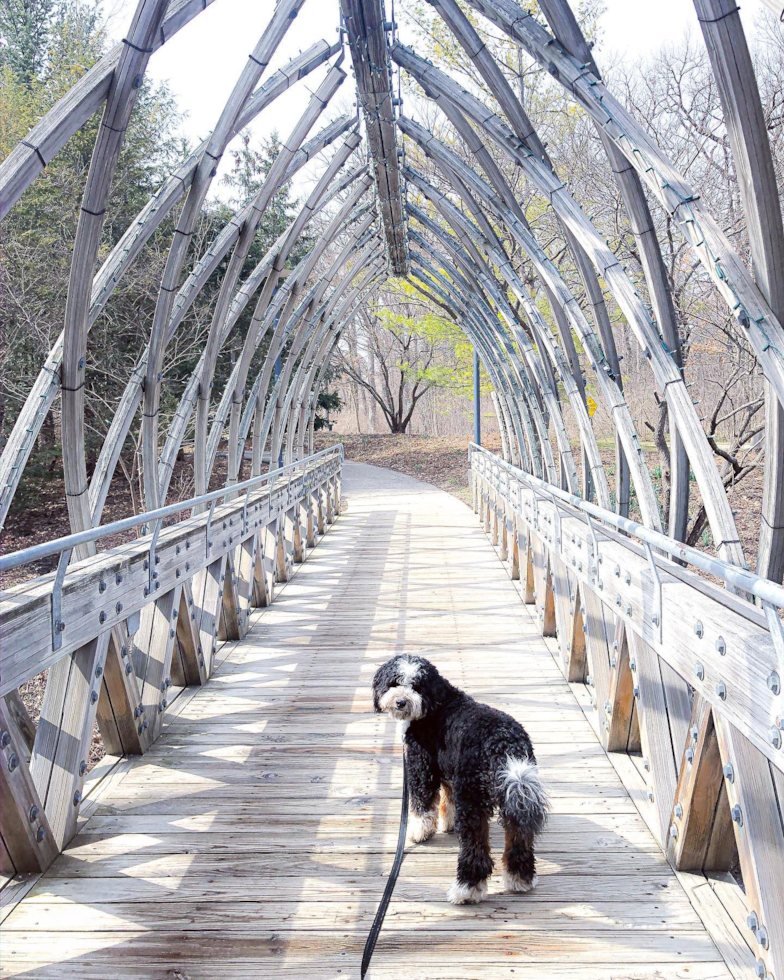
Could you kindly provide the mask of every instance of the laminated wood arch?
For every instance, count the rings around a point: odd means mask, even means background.
[[[605,84],[568,0],[541,0],[529,10],[514,0],[429,0],[481,81],[474,92],[400,42],[380,0],[341,0],[340,41],[318,41],[273,72],[282,41],[314,0],[277,0],[208,136],[171,172],[99,265],[101,237],[123,139],[149,58],[212,0],[139,0],[126,38],[85,74],[0,165],[0,219],[86,121],[101,112],[75,236],[62,330],[32,386],[0,456],[0,524],[5,520],[42,425],[59,396],[62,415],[64,484],[72,531],[99,526],[124,445],[139,432],[144,512],[163,506],[176,492],[175,463],[193,433],[194,514],[167,529],[161,593],[153,539],[130,544],[112,580],[128,592],[88,628],[96,596],[78,590],[79,633],[65,633],[51,580],[13,595],[36,628],[28,660],[20,633],[0,708],[10,730],[14,690],[35,670],[50,670],[39,729],[16,790],[37,821],[16,820],[14,860],[25,870],[47,864],[75,830],[88,743],[96,714],[107,744],[118,753],[143,753],[160,731],[163,697],[177,639],[183,682],[207,680],[220,634],[242,636],[251,604],[266,602],[311,544],[314,507],[322,524],[339,512],[340,452],[314,455],[314,417],[331,359],[345,331],[390,279],[403,279],[465,332],[491,380],[504,460],[476,449],[471,460],[475,497],[547,635],[553,635],[567,679],[586,683],[605,747],[643,746],[654,830],[678,867],[707,852],[700,828],[731,803],[738,853],[757,922],[758,970],[781,973],[781,821],[758,801],[781,800],[784,643],[774,586],[737,571],[746,561],[714,453],[686,389],[676,311],[651,209],[662,206],[745,334],[766,380],[765,478],[757,569],[778,584],[784,576],[784,243],[779,190],[752,63],[734,0],[694,0],[724,115],[749,238],[752,268],[747,267],[689,182]],[[465,12],[466,6],[560,85],[596,128],[640,262],[640,292],[567,184],[508,79]],[[92,472],[85,452],[91,333],[117,287],[168,228],[145,335]],[[282,94],[306,78],[311,99],[285,135],[259,188],[196,249],[194,235],[229,145]],[[623,378],[615,338],[622,329],[632,338],[668,411],[671,470],[669,513],[663,514]],[[251,269],[248,259],[274,196],[308,164],[316,175],[288,225]],[[705,506],[720,564],[698,552],[697,565],[727,587],[709,585],[679,564],[695,557],[682,543],[688,531],[690,469]],[[209,326],[171,401],[161,398],[174,348],[196,312]],[[399,85],[407,77],[449,130],[443,140],[400,105]],[[91,555],[94,536],[60,560],[69,586],[89,565],[109,569],[112,555]],[[615,451],[613,480],[602,459],[602,433],[588,409],[587,384],[600,393]],[[512,167],[564,245],[559,255],[513,189]],[[219,531],[207,491],[224,449],[227,468]],[[173,558],[182,545],[200,554],[183,579]],[[276,485],[278,463],[295,468],[294,492]],[[733,656],[726,658],[725,620],[732,625]],[[624,522],[633,498],[640,525]],[[691,605],[702,610],[696,624],[685,620]],[[272,481],[252,494],[247,480]]]
[[[672,490],[667,526],[678,537],[685,531],[689,465],[694,470],[720,555],[744,563],[737,533],[713,457],[683,382],[673,307],[645,195],[652,192],[668,209],[743,325],[768,380],[767,460],[760,561],[779,576],[784,490],[779,401],[784,394],[778,288],[772,271],[784,252],[769,147],[761,127],[747,52],[730,64],[728,50],[745,52],[741,24],[723,0],[700,0],[697,4],[729,123],[734,155],[751,180],[742,184],[761,289],[754,282],[705,208],[641,128],[605,88],[567,0],[543,0],[540,8],[554,35],[511,0],[472,0],[470,5],[549,71],[593,118],[612,164],[642,263],[652,314],[559,177],[526,111],[456,0],[431,0],[500,107],[503,118],[437,68],[390,38],[379,0],[345,1],[343,11],[391,274],[407,274],[409,241],[404,183],[408,178],[435,210],[415,217],[426,253],[438,239],[457,275],[439,283],[444,297],[457,291],[493,363],[512,447],[539,472],[555,479],[555,451],[567,486],[574,487],[576,467],[563,423],[562,395],[575,419],[583,454],[584,490],[609,505],[610,492],[585,405],[585,380],[572,335],[576,336],[615,425],[617,439],[615,505],[626,512],[630,476],[646,524],[661,528],[662,518],[623,391],[614,340],[599,279],[603,278],[637,339],[670,410]],[[238,212],[183,277],[188,244],[220,159],[229,141],[286,89],[338,54],[339,45],[318,42],[266,79],[265,70],[306,0],[280,0],[241,72],[212,133],[160,189],[99,270],[94,269],[97,243],[123,125],[133,105],[136,80],[151,53],[198,13],[193,3],[140,3],[128,39],[87,74],[0,167],[3,207],[8,209],[70,135],[102,104],[104,116],[89,175],[77,237],[64,336],[53,349],[2,452],[0,518],[6,514],[34,439],[58,392],[62,400],[66,489],[74,530],[99,522],[119,453],[140,410],[145,505],[164,501],[175,457],[190,426],[196,424],[194,460],[196,488],[206,488],[220,439],[229,437],[229,481],[240,478],[240,434],[256,433],[255,471],[260,468],[261,436],[280,446],[290,423],[284,410],[297,361],[291,361],[265,428],[272,365],[287,343],[302,356],[325,321],[312,319],[332,288],[333,273],[295,316],[326,245],[320,242],[282,290],[278,286],[289,254],[311,219],[360,178],[353,158],[362,136],[346,116],[305,140],[346,76],[339,55],[281,148],[257,197]],[[92,477],[88,482],[84,449],[84,387],[87,335],[115,287],[167,214],[180,206],[150,330],[150,342],[132,373]],[[161,446],[158,423],[166,348],[204,286],[226,256],[207,341]],[[259,221],[274,193],[301,165],[343,135],[343,141],[293,224],[243,283],[238,276]],[[554,212],[585,293],[579,302],[535,237],[489,146],[509,157]],[[478,168],[472,168],[394,106],[392,62],[414,77],[444,113]],[[212,381],[225,341],[246,305],[255,296],[252,326],[225,390],[213,399]],[[414,171],[402,174],[395,126],[436,161],[442,187],[426,188]],[[549,324],[516,275],[496,228],[527,256],[549,304]],[[251,385],[256,404],[248,405],[247,375],[260,343],[270,343],[270,352]],[[349,210],[328,227],[328,237],[352,235]],[[307,403],[309,395],[292,392],[290,402]]]

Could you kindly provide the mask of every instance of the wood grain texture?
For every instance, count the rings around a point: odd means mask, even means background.
[[[269,608],[252,613],[253,629],[231,651],[148,752],[105,793],[79,836],[4,923],[4,964],[39,977],[122,977],[136,969],[152,977],[214,975],[217,956],[226,976],[248,977],[353,975],[394,852],[400,792],[400,742],[394,723],[372,713],[369,684],[377,664],[398,652],[422,651],[459,685],[519,716],[531,731],[553,798],[553,812],[539,848],[540,885],[530,896],[507,895],[495,875],[486,904],[466,911],[444,900],[457,860],[451,834],[408,850],[396,894],[375,954],[371,976],[422,977],[518,976],[675,978],[676,974],[723,980],[730,976],[682,888],[634,808],[508,576],[469,509],[449,495],[387,471],[354,465],[344,483],[350,506]],[[336,479],[328,489],[332,511],[340,498]],[[494,825],[490,835],[497,856],[502,832]]]

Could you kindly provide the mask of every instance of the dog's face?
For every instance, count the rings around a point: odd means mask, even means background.
[[[375,674],[372,688],[374,708],[377,713],[387,712],[396,720],[409,722],[421,719],[436,706],[439,700],[439,692],[444,683],[435,667],[428,661],[423,658],[412,656],[400,656],[390,660],[380,667]]]

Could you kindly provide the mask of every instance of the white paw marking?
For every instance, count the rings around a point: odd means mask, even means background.
[[[409,813],[408,834],[408,840],[412,843],[418,843],[423,842],[429,839],[435,834],[437,821],[437,813],[431,812],[421,815],[411,812]]]
[[[455,905],[472,904],[476,904],[482,901],[486,897],[488,888],[486,879],[473,887],[469,885],[456,881],[453,884],[447,891],[447,897],[448,901]]]
[[[504,887],[506,891],[521,893],[530,892],[536,887],[539,876],[535,875],[529,880],[521,878],[519,875],[513,874],[504,870],[503,875]]]

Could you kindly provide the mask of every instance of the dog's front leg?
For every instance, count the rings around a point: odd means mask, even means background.
[[[438,816],[438,807],[440,791],[440,775],[436,761],[431,754],[417,742],[412,740],[408,742],[407,758],[409,785],[409,799],[408,841],[418,843],[428,840],[435,834]]]
[[[488,816],[475,809],[462,804],[458,796],[456,800],[456,820],[455,827],[459,843],[459,853],[456,880],[447,892],[447,899],[454,904],[474,904],[482,901],[487,896],[487,880],[492,873],[493,863],[490,851]]]

